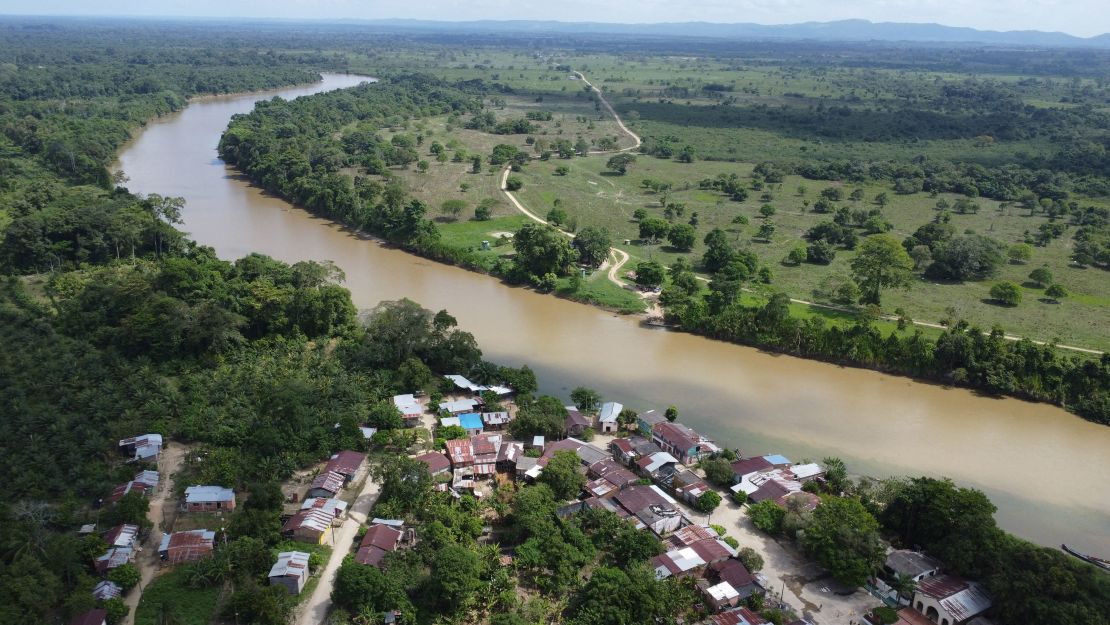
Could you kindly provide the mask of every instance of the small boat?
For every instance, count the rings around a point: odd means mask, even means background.
[[[1110,560],[1088,555],[1077,551],[1069,547],[1065,544],[1062,544],[1061,547],[1063,551],[1079,559],[1094,565],[1104,570],[1110,571]]]

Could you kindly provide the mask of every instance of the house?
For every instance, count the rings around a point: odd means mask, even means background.
[[[913,607],[936,625],[963,625],[992,606],[992,601],[977,583],[968,581],[952,575],[941,575],[924,578],[918,582],[913,601]]]
[[[102,580],[95,585],[92,591],[92,595],[96,600],[101,601],[118,598],[122,597],[122,588],[114,582],[107,580]]]
[[[282,585],[290,595],[298,595],[302,591],[309,576],[309,562],[310,554],[303,552],[292,551],[279,553],[277,560],[270,570],[268,576],[270,585]]]
[[[689,545],[699,556],[706,564],[710,564],[725,561],[736,556],[737,551],[719,538],[715,537],[699,540]]]
[[[660,580],[675,576],[687,576],[692,575],[705,565],[706,563],[692,547],[685,547],[680,549],[672,550],[654,557],[650,564],[655,573],[656,580]]]
[[[491,392],[500,397],[509,395],[513,392],[512,389],[506,386],[492,385],[479,385],[470,381],[462,375],[452,374],[443,376],[452,382],[455,386],[461,390],[467,391],[476,395],[485,392]]]
[[[618,490],[630,485],[636,484],[640,479],[630,471],[611,459],[605,458],[588,466],[588,474],[591,478],[603,480],[611,484]]]
[[[80,614],[76,616],[70,621],[70,625],[107,625],[107,611],[104,609],[95,609]]]
[[[116,526],[107,531],[103,536],[104,540],[109,547],[122,547],[133,548],[138,539],[139,530],[140,528],[136,525],[125,524]]]
[[[337,473],[343,476],[346,483],[350,483],[358,474],[366,458],[365,454],[353,451],[345,450],[332,455],[323,470]]]
[[[739,600],[744,600],[755,594],[761,594],[766,592],[751,572],[738,560],[732,558],[710,564],[707,570],[707,575],[711,580],[728,583],[738,594]]]
[[[651,439],[655,426],[661,423],[667,422],[665,414],[654,409],[637,415],[637,425],[641,435],[648,439]]]
[[[794,492],[801,492],[801,483],[785,479],[773,478],[768,480],[761,485],[753,492],[748,495],[748,501],[752,503],[758,503],[767,500],[777,501]]]
[[[466,431],[468,436],[477,436],[483,432],[483,422],[479,413],[474,413],[463,413],[458,416],[461,425]]]
[[[888,553],[885,561],[884,568],[888,575],[895,576],[900,575],[910,578],[916,583],[923,579],[936,576],[940,572],[941,564],[938,560],[916,551],[904,550],[894,550]]]
[[[711,617],[710,622],[713,625],[766,625],[770,622],[758,614],[745,607],[740,607]]]
[[[211,512],[234,511],[236,502],[234,491],[230,489],[218,486],[197,486],[189,486],[185,491],[184,510],[190,512]]]
[[[711,453],[720,449],[714,443],[683,424],[664,421],[654,426],[652,433],[652,441],[678,458],[681,463],[688,464],[695,463],[704,453]]]
[[[462,427],[460,419],[457,417],[442,417],[440,420],[440,427]]]
[[[214,549],[215,532],[204,529],[176,532],[169,534],[164,534],[159,547],[159,554],[162,560],[172,564],[177,564],[183,562],[197,561],[211,554]]]
[[[138,472],[133,479],[134,482],[140,483],[146,485],[148,488],[148,492],[155,490],[158,486],[160,477],[158,471],[148,470],[144,470]]]
[[[586,429],[592,427],[592,421],[588,416],[583,414],[573,406],[567,406],[567,415],[564,426],[568,436],[578,437],[583,435]]]
[[[128,493],[135,492],[146,497],[152,489],[149,485],[143,482],[133,481],[129,481],[115,488],[105,501],[109,503],[115,503]]]
[[[474,412],[476,408],[480,405],[480,401],[473,399],[459,399],[461,400],[446,401],[439,404],[439,408],[441,412],[445,411],[452,415],[458,415],[464,413]]]
[[[111,547],[103,554],[94,560],[94,569],[103,576],[113,569],[133,561],[135,556],[135,548],[128,546],[126,547]]]
[[[543,470],[539,464],[537,458],[522,455],[518,458],[515,469],[515,474],[518,479],[533,480],[537,478]]]
[[[497,430],[501,430],[511,421],[511,417],[508,412],[502,411],[496,412],[485,412],[481,413],[481,420],[486,429]]]
[[[384,524],[375,524],[369,528],[363,537],[355,557],[355,561],[361,564],[378,567],[386,554],[396,550],[402,535],[401,530]]]
[[[638,524],[649,529],[660,536],[673,532],[687,523],[676,501],[655,485],[633,485],[625,488],[616,494],[612,498],[620,507],[627,511],[629,518],[634,517],[638,520]]]
[[[333,471],[323,471],[314,478],[306,492],[305,498],[331,498],[341,491],[346,483],[346,479],[343,475]]]
[[[313,544],[327,544],[331,542],[332,532],[332,525],[336,518],[334,513],[321,508],[310,508],[301,510],[287,520],[282,529],[283,536],[302,542]]]
[[[626,466],[631,466],[634,461],[638,456],[638,454],[633,447],[631,441],[625,438],[619,438],[613,440],[610,444],[610,451],[614,459],[618,462]]]
[[[424,408],[412,393],[392,396],[393,403],[402,416],[405,427],[415,427],[420,425]]]
[[[129,438],[126,438],[119,441],[119,448],[124,455],[132,456],[132,461],[137,461],[156,460],[163,447],[163,439],[161,434],[152,433]]]
[[[496,466],[498,470],[506,472],[515,472],[516,467],[519,460],[523,456],[524,450],[522,444],[514,442],[502,442],[498,450]]]
[[[678,460],[670,454],[664,451],[659,451],[647,456],[644,456],[637,459],[634,464],[642,474],[655,479],[660,479],[668,477],[676,471]]]
[[[715,611],[719,611],[727,608],[734,607],[739,603],[740,599],[738,591],[731,586],[728,582],[720,582],[714,585],[705,580],[699,580],[698,585],[702,591],[709,606]]]
[[[451,468],[451,460],[446,457],[443,453],[437,452],[430,452],[416,457],[415,460],[425,463],[428,467],[429,473],[434,477],[449,472]]]
[[[712,489],[705,481],[692,471],[688,470],[685,470],[675,473],[671,481],[671,486],[680,499],[689,503],[695,502],[704,494]]]
[[[760,455],[755,457],[742,459],[731,463],[735,483],[739,483],[755,474],[768,472],[774,469],[773,465]]]
[[[791,461],[781,454],[772,454],[763,456],[764,459],[774,467],[772,468],[781,469],[789,468],[792,465]]]
[[[688,525],[681,528],[668,537],[665,544],[670,548],[676,549],[693,545],[693,544],[702,540],[718,538],[718,534],[709,527],[702,525]]]
[[[601,405],[598,417],[598,427],[602,433],[614,433],[618,431],[619,427],[619,416],[624,407],[622,404],[615,402],[606,402]]]
[[[823,478],[825,474],[825,469],[816,463],[807,463],[791,466],[790,470],[798,481],[804,483],[816,479]]]
[[[313,498],[307,498],[302,502],[301,510],[310,510],[315,509],[322,510],[332,515],[332,517],[338,519],[343,517],[346,513],[348,506],[347,502],[337,498],[333,498],[311,497]]]
[[[448,456],[453,469],[457,470],[468,467],[473,466],[474,462],[474,455],[472,445],[469,439],[457,439],[453,440],[449,440],[445,443]]]
[[[474,459],[474,464],[470,471],[471,475],[486,477],[495,475],[497,468],[498,451],[501,445],[502,438],[500,434],[483,434],[469,438]]]

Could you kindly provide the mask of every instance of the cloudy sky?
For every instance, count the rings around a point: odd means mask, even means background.
[[[1105,0],[564,0],[555,3],[548,0],[0,0],[0,14],[191,16],[222,17],[329,18],[408,18],[449,20],[504,19],[549,19],[567,21],[641,22],[685,21],[744,22],[774,24],[859,18],[877,21],[930,22],[992,30],[1057,30],[1085,37],[1110,31],[1110,11]]]

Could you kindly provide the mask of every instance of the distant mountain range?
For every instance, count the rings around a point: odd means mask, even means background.
[[[639,36],[691,37],[742,40],[800,40],[854,42],[973,43],[1003,46],[1024,46],[1110,48],[1110,33],[1084,39],[1061,32],[1027,31],[992,31],[927,23],[877,23],[864,20],[849,20],[778,25],[763,25],[751,23],[719,23],[697,22],[636,24],[546,21],[485,21],[449,22],[403,19],[387,19],[362,22],[392,29],[460,33],[611,34]]]

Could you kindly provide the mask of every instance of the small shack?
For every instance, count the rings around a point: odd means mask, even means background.
[[[303,552],[292,551],[279,553],[277,561],[272,567],[268,575],[270,585],[279,585],[285,588],[290,595],[300,594],[304,587],[309,575],[309,569],[308,565],[310,554]]]

